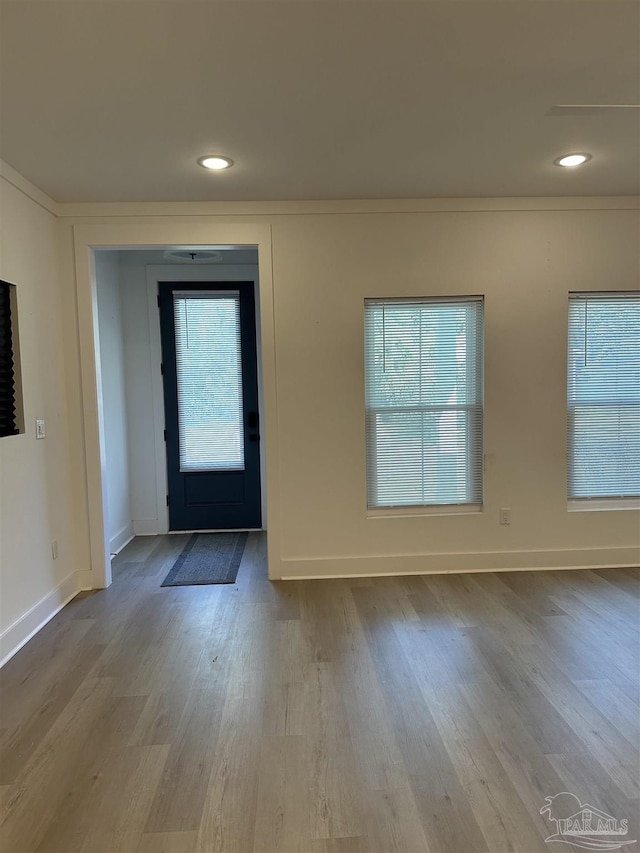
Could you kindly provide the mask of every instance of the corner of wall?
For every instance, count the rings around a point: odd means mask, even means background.
[[[6,663],[68,603],[81,591],[78,573],[72,572],[57,586],[37,602],[4,630],[0,634],[0,668]]]

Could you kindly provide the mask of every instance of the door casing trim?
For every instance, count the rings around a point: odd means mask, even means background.
[[[126,222],[99,224],[77,224],[73,226],[79,354],[81,377],[86,498],[88,521],[91,588],[107,588],[112,580],[109,547],[105,466],[104,420],[99,353],[95,250],[167,249],[194,248],[204,249],[253,247],[258,249],[258,273],[260,284],[256,306],[259,317],[257,324],[259,361],[262,369],[262,387],[261,451],[265,460],[265,475],[263,479],[263,501],[267,503],[269,516],[268,557],[269,577],[278,577],[279,554],[278,519],[278,477],[277,412],[271,226],[267,224],[239,222],[214,215],[189,222],[159,219],[149,225]]]

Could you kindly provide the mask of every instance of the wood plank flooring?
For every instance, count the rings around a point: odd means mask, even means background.
[[[544,840],[556,830],[540,812],[546,797],[565,791],[629,824],[627,840],[638,839],[639,643],[640,573],[636,570],[513,573],[268,583],[263,533],[250,535],[236,585],[160,588],[186,537],[137,538],[116,558],[111,589],[79,595],[0,671],[0,850],[4,853],[215,853],[393,853],[567,850],[567,845]]]

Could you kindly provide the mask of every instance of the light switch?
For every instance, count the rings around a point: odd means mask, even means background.
[[[36,419],[36,439],[45,439],[45,419]]]

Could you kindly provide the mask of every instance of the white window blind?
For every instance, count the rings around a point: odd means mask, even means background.
[[[180,471],[244,470],[244,453],[239,294],[227,291],[223,293],[189,292],[180,291],[174,294],[174,314],[180,460]]]
[[[568,340],[568,497],[572,499],[640,497],[640,293],[624,293],[584,293],[570,294]]]
[[[368,504],[370,508],[408,506],[478,504],[482,502],[483,444],[483,297],[467,297],[448,299],[365,300],[365,383]]]

